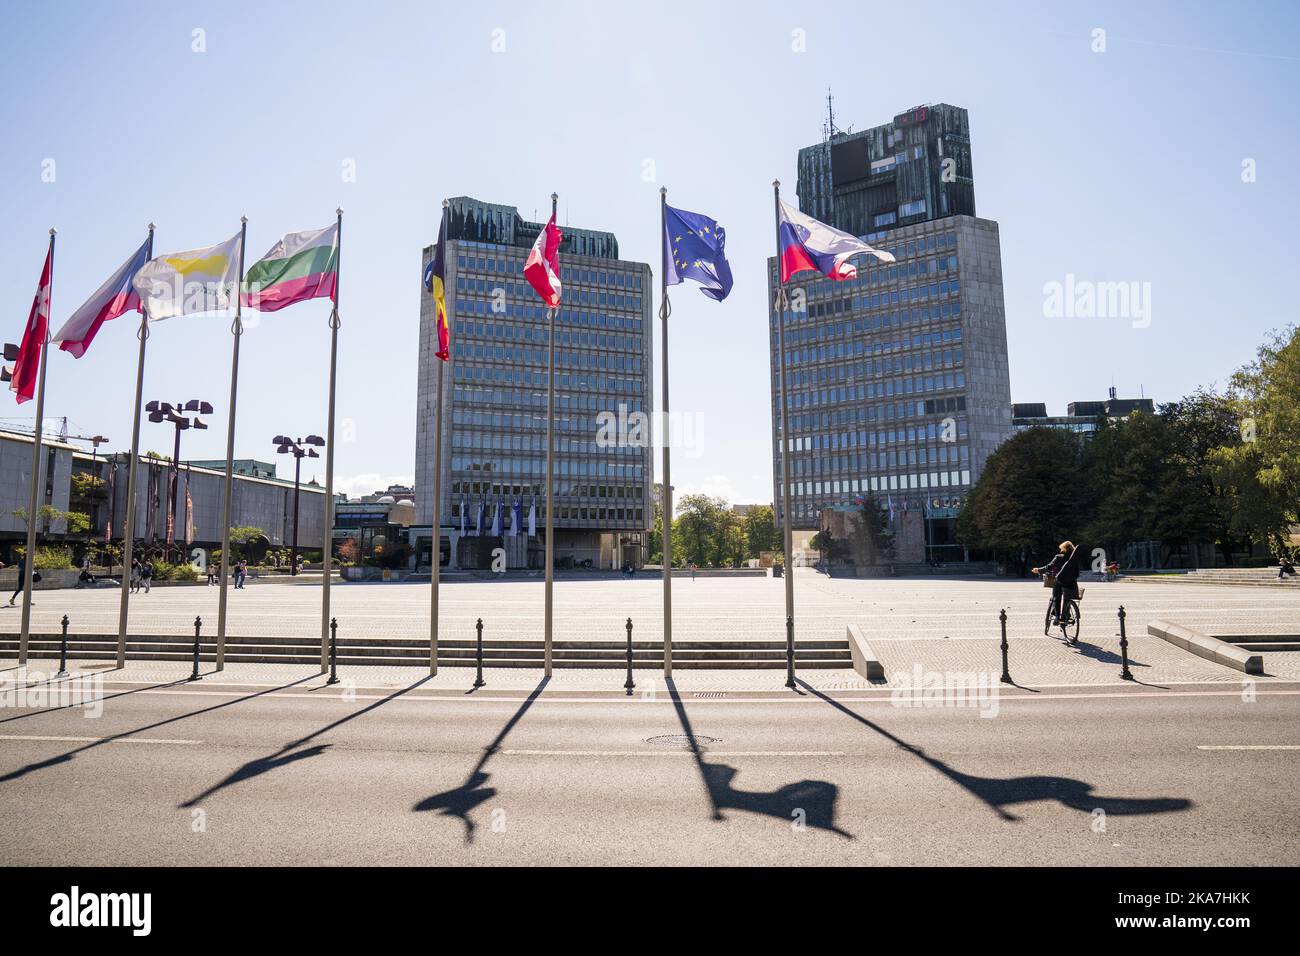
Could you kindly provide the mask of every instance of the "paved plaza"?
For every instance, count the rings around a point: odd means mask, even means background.
[[[883,662],[889,680],[920,665],[926,671],[962,672],[1000,669],[998,610],[1006,608],[1013,678],[1036,685],[1115,682],[1119,669],[1118,606],[1124,604],[1134,675],[1142,682],[1241,681],[1242,673],[1204,660],[1146,633],[1147,622],[1161,618],[1208,632],[1300,633],[1300,602],[1290,589],[1242,588],[1132,580],[1086,584],[1080,647],[1071,649],[1041,633],[1048,592],[1035,581],[970,578],[858,580],[832,579],[806,568],[796,571],[797,641],[844,640],[846,624],[857,623]],[[771,578],[673,578],[674,641],[784,641],[782,581]],[[662,581],[650,579],[563,579],[556,581],[555,640],[622,641],[626,618],[632,617],[637,641],[658,640],[662,633]],[[543,583],[539,580],[450,580],[441,587],[442,638],[472,639],[476,618],[483,618],[485,640],[542,640]],[[332,605],[342,636],[370,640],[427,638],[430,591],[427,584],[348,583],[332,587]],[[303,636],[314,639],[320,630],[320,586],[251,582],[245,589],[229,591],[229,637]],[[214,633],[218,590],[204,587],[160,587],[131,599],[132,634],[191,635],[195,616],[203,616],[206,637]],[[63,614],[69,615],[71,634],[113,634],[117,627],[118,592],[113,589],[38,591],[33,612],[33,633],[56,634]],[[1268,652],[1264,679],[1300,680],[1300,652]],[[0,609],[0,633],[19,630],[19,608]],[[610,671],[566,672],[565,680],[608,683]],[[727,679],[740,688],[774,678],[737,672]],[[854,687],[853,671],[833,671],[818,678]],[[405,681],[410,668],[357,668],[357,672],[395,670]],[[537,676],[526,670],[508,678],[526,685]]]

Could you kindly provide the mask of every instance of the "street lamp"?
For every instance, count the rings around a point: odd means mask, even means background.
[[[319,458],[315,448],[325,446],[325,440],[319,436],[313,435],[295,440],[284,435],[277,435],[272,440],[277,446],[277,454],[293,454],[295,458],[294,503],[293,527],[291,551],[291,575],[296,576],[298,572],[298,546],[300,478],[301,462],[304,457]],[[325,547],[329,546],[330,529],[326,528],[324,533],[326,537]]]
[[[179,484],[179,462],[181,431],[191,429],[206,430],[208,426],[196,414],[191,419],[182,413],[189,412],[208,415],[213,413],[213,406],[207,401],[193,399],[183,403],[172,404],[168,402],[150,401],[145,406],[149,421],[153,423],[171,422],[175,428],[174,454],[172,461],[173,475],[169,500],[170,515],[173,532],[173,540],[167,542],[168,546],[174,543],[175,516],[177,507]]]

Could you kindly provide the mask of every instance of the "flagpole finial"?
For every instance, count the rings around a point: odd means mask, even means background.
[[[449,199],[443,199],[441,205],[443,209],[447,209],[449,206]]]
[[[779,188],[780,184],[779,178],[778,180],[774,180],[773,183],[774,188]]]
[[[156,227],[154,222],[149,222],[147,228],[150,233],[154,232]]]
[[[336,215],[341,217],[344,211],[342,207],[337,207],[336,210]]]
[[[554,203],[558,200],[558,193],[553,192],[550,197]]]
[[[49,229],[49,233],[52,237],[56,235],[58,231],[56,227],[52,227]]]
[[[661,186],[660,191],[660,192],[662,196],[666,196],[667,191],[666,186]]]
[[[241,225],[246,224],[248,220],[246,216],[241,216],[240,221],[241,221]]]

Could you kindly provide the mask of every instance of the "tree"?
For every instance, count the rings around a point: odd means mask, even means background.
[[[1274,524],[1265,532],[1273,541],[1275,550],[1283,545],[1285,526],[1300,523],[1300,327],[1294,327],[1275,334],[1259,348],[1255,362],[1239,370],[1232,377],[1229,396],[1239,417],[1241,443],[1223,450],[1216,455],[1218,461],[1242,471],[1253,471],[1257,481],[1255,498],[1247,507],[1267,524]],[[1274,505],[1280,510],[1275,520],[1268,520],[1268,513]]]
[[[893,536],[889,533],[888,511],[880,506],[871,494],[867,493],[860,512],[854,516],[848,542],[855,564],[860,567],[870,566],[892,561],[894,554]]]
[[[61,511],[49,505],[43,505],[37,509],[38,523],[48,526],[59,521],[65,522],[66,534],[76,534],[83,533],[89,529],[90,525],[89,517],[84,513],[69,511]],[[27,524],[28,513],[26,508],[18,508],[11,512],[12,516]]]
[[[755,506],[744,516],[744,529],[749,557],[758,557],[763,551],[780,551],[782,546],[780,536],[775,526],[774,511],[771,506]]]
[[[679,515],[674,521],[673,528],[674,542],[680,546],[680,552],[688,561],[704,566],[720,563],[725,551],[725,531],[732,513],[724,499],[703,494],[686,494],[679,501]]]
[[[1035,556],[1053,555],[1059,542],[1077,533],[1080,515],[1076,487],[1081,455],[1080,440],[1074,433],[1041,427],[1024,430],[1004,442],[988,459],[979,480],[970,493],[955,525],[958,539],[969,546],[993,550],[1011,559],[1024,571]]]

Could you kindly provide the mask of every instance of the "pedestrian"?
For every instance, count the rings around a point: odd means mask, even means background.
[[[142,575],[142,568],[141,561],[133,556],[129,574],[130,585],[129,589],[131,593],[138,593],[141,585]]]
[[[17,565],[17,581],[16,588],[8,602],[9,606],[13,606],[17,597],[23,592],[25,583],[26,559],[25,553],[20,551],[18,554]]]
[[[1295,576],[1296,570],[1290,558],[1285,554],[1280,557],[1278,580],[1285,580],[1285,576]]]
[[[209,556],[206,566],[207,572],[207,586],[214,586],[217,582],[217,574],[218,566],[216,562]]]
[[[141,583],[146,594],[150,592],[151,583],[155,569],[151,558],[146,557],[141,567]]]
[[[236,568],[236,589],[244,589],[247,573],[247,563],[246,559],[241,559]]]
[[[696,573],[698,570],[698,564],[693,562],[692,561],[691,568],[691,578],[693,582],[696,578]]]

